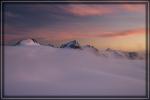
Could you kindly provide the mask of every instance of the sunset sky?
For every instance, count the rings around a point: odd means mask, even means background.
[[[89,44],[94,46],[100,49],[105,48],[110,48],[122,50],[127,51],[141,51],[145,50],[145,21],[146,16],[145,9],[145,4],[4,4],[4,24],[5,44],[22,39],[29,38],[33,38],[38,40],[44,43],[49,43],[58,45],[67,41],[74,40],[78,40],[81,45]]]

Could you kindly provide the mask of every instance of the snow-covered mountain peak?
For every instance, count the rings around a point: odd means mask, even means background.
[[[22,40],[16,43],[16,45],[31,46],[39,46],[40,44],[34,39],[26,39]]]
[[[89,45],[84,45],[86,46],[82,46],[82,49],[85,51],[91,52],[97,55],[99,55],[99,50],[93,46]]]
[[[112,48],[108,48],[104,51],[112,52],[116,50],[110,49]]]
[[[101,51],[101,55],[104,55],[106,57],[111,57],[115,58],[113,57],[121,59],[120,58],[134,59],[144,59],[144,53],[143,55],[141,54],[140,56],[138,52],[126,52],[118,50],[114,50],[110,48],[105,49],[102,53]]]
[[[81,48],[79,43],[77,42],[79,41],[74,40],[72,41],[71,41],[61,45],[60,48],[72,48],[77,49]]]
[[[94,50],[98,52],[99,50],[93,46],[89,45],[82,46],[83,49],[90,49]]]

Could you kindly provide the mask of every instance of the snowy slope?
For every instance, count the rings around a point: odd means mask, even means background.
[[[40,44],[34,39],[26,39],[22,40],[16,43],[16,45],[23,46],[39,46]]]
[[[23,96],[38,95],[46,96],[63,95],[71,96],[80,95],[94,95],[105,96],[103,95],[110,96],[119,96],[119,95],[123,96],[136,95],[140,96],[145,95],[145,60],[139,60],[117,59],[110,59],[100,56],[95,56],[94,54],[78,49],[67,49],[55,48],[47,46],[5,46],[5,94],[13,96],[16,95],[25,95]]]

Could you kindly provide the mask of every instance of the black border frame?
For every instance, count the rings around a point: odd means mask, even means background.
[[[1,88],[1,92],[0,90],[1,95],[1,99],[35,99],[149,99],[149,79],[150,81],[149,75],[150,77],[149,70],[149,65],[150,65],[149,61],[150,51],[149,46],[150,42],[149,37],[150,35],[149,30],[150,32],[149,19],[150,15],[149,13],[150,9],[150,5],[148,0],[100,0],[102,1],[96,0],[62,0],[53,0],[39,1],[41,0],[33,1],[16,1],[10,0],[12,1],[1,1],[1,44],[0,48],[1,46],[0,52],[1,50],[1,84],[0,82]],[[3,22],[4,24],[4,18],[3,13],[4,9],[4,5],[9,3],[14,4],[42,4],[40,3],[45,4],[145,4],[146,10],[146,21],[145,19],[146,27],[146,46],[146,62],[145,60],[146,66],[146,95],[144,96],[8,96],[4,95],[4,61],[4,28]]]

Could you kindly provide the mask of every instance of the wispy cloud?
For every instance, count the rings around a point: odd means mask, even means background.
[[[49,36],[54,39],[62,39],[60,40],[64,39],[68,39],[81,38],[93,38],[102,37],[106,37],[107,39],[107,37],[111,38],[116,37],[122,37],[129,36],[133,35],[146,34],[145,29],[143,28],[135,28],[137,29],[132,29],[120,32],[115,33],[113,32],[99,32],[91,34],[83,33],[77,33],[73,32],[71,33],[65,32],[61,32],[56,34],[52,33],[54,34],[49,34],[48,31],[44,33],[47,33],[46,37],[47,36]],[[40,33],[38,33],[38,36],[42,36],[42,34]]]
[[[65,37],[68,38],[66,37],[71,38],[69,37],[74,38],[91,38],[104,37],[104,38],[107,37],[111,38],[116,37],[122,37],[129,36],[133,35],[146,34],[145,29],[143,28],[135,28],[137,29],[132,29],[120,32],[115,33],[117,32],[98,32],[91,34],[81,33],[83,34],[79,33],[71,33],[73,34],[62,33],[61,36],[65,38]]]
[[[123,6],[122,4],[122,9],[130,12],[140,12],[145,10],[145,6],[144,5],[140,5],[139,3],[139,5],[129,4],[124,4]]]
[[[98,36],[103,37],[120,37],[132,35],[142,34],[146,34],[145,29],[143,28],[136,28],[138,29],[134,29],[120,32],[116,33],[105,34],[101,34]]]
[[[71,5],[66,8],[64,8],[66,11],[74,15],[81,16],[92,16],[108,14],[112,13],[112,10],[109,8],[98,6],[83,5]]]
[[[107,4],[107,6],[103,5],[86,5],[82,4],[84,5],[70,5],[66,7],[63,8],[66,12],[77,16],[98,16],[110,14],[114,13],[125,12],[123,11],[130,12],[140,12],[144,11],[144,7],[145,7],[144,5],[140,5],[126,4],[115,5],[111,6],[113,5],[108,6]]]

